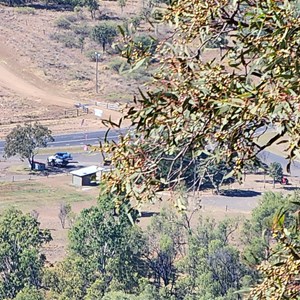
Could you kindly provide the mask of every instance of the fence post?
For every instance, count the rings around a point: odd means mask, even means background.
[[[79,111],[80,110],[76,109],[76,114],[78,118],[79,112]]]

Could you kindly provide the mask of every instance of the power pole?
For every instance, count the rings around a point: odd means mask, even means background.
[[[98,93],[98,64],[100,56],[100,53],[96,52],[95,51],[96,66],[96,93]]]

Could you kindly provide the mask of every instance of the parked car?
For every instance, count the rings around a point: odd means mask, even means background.
[[[67,166],[69,162],[73,160],[72,156],[70,153],[66,152],[58,152],[53,155],[48,157],[47,160],[48,165],[50,166],[63,167]]]
[[[68,152],[58,152],[53,155],[60,159],[65,160],[69,160],[67,161],[73,160],[73,159],[72,155]]]

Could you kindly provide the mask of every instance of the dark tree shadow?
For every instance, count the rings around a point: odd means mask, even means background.
[[[31,4],[27,4],[23,6],[30,7],[31,7],[35,9],[46,10],[63,11],[68,11],[72,12],[74,11],[74,7],[72,5],[62,4],[56,4],[50,3],[47,5],[43,3],[35,3]]]
[[[292,191],[299,190],[300,188],[299,187],[289,186],[285,185],[284,187],[283,185],[283,189],[288,191]]]
[[[159,212],[155,212],[143,211],[145,212],[141,212],[141,217],[151,217],[155,215],[159,215]]]
[[[222,190],[221,193],[222,196],[235,197],[253,197],[261,195],[261,192],[253,191],[249,190],[245,190],[233,189],[231,190]]]

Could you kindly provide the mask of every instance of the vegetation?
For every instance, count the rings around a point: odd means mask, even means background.
[[[275,264],[278,258],[286,261],[285,253],[290,257],[289,264],[299,263],[296,258],[291,259],[290,240],[285,240],[286,248],[281,246],[282,229],[278,227],[276,233],[272,235],[270,227],[273,219],[278,220],[277,226],[286,226],[294,239],[293,227],[295,220],[292,213],[296,208],[290,204],[299,201],[299,195],[295,194],[285,198],[281,194],[269,193],[263,197],[259,206],[254,210],[246,230],[248,239],[244,240],[245,251],[241,252],[237,247],[239,219],[225,219],[219,223],[212,219],[200,217],[192,222],[196,225],[191,226],[191,215],[187,213],[180,214],[172,210],[162,210],[160,214],[153,217],[150,225],[144,230],[129,221],[128,213],[121,208],[117,211],[111,197],[101,195],[97,206],[82,211],[69,231],[69,248],[67,256],[64,260],[51,266],[44,267],[45,256],[40,254],[41,244],[52,240],[48,230],[40,230],[38,220],[17,210],[9,210],[0,217],[1,262],[0,297],[11,299],[88,299],[134,299],[138,300],[153,299],[169,300],[210,299],[229,300],[244,299],[243,293],[260,280],[261,276],[256,269],[256,264],[264,261],[259,270],[266,273],[266,260],[273,270],[283,269],[282,265]],[[270,253],[268,257],[262,256],[259,261],[244,260],[247,253],[255,254]],[[288,285],[295,284],[296,272],[293,268],[287,271],[289,275]],[[270,237],[268,245],[262,242],[266,236]],[[287,295],[295,295],[293,291],[286,288]],[[287,213],[279,209],[284,202]],[[280,279],[285,274],[276,271]],[[257,253],[258,243],[262,251]],[[264,280],[262,285],[268,284]],[[284,222],[282,218],[286,214]],[[3,262],[11,262],[11,265]]]
[[[273,185],[275,188],[275,182],[281,182],[283,175],[283,169],[280,163],[274,162],[270,164],[269,169],[269,175],[272,177],[273,181]]]
[[[12,130],[7,136],[5,141],[4,156],[7,158],[17,155],[22,159],[27,159],[32,170],[34,167],[34,158],[37,153],[39,147],[47,147],[48,142],[55,141],[51,134],[51,131],[46,127],[37,123],[34,124],[26,124],[23,126],[19,125]]]
[[[299,154],[297,148],[299,133],[298,118],[299,86],[296,82],[299,75],[299,59],[295,45],[298,40],[299,17],[295,14],[293,1],[282,2],[261,0],[254,3],[247,0],[237,1],[222,1],[212,7],[208,5],[204,8],[201,3],[187,0],[173,3],[164,12],[164,21],[174,24],[176,29],[167,41],[161,43],[155,57],[160,63],[154,75],[154,82],[147,91],[143,91],[125,117],[130,120],[135,130],[121,139],[118,145],[108,143],[101,149],[105,152],[109,152],[116,168],[115,172],[106,175],[108,193],[112,186],[117,197],[122,195],[125,204],[134,199],[141,203],[155,198],[162,185],[173,190],[186,179],[185,174],[197,165],[199,159],[203,166],[219,165],[222,161],[232,169],[225,177],[236,176],[238,180],[242,180],[244,167],[266,148],[285,136],[288,156],[291,161]],[[152,55],[136,47],[133,39],[124,34],[124,49],[122,53],[135,70],[152,59]],[[221,36],[231,40],[223,56],[219,59],[203,60],[203,53],[207,51],[208,43],[216,40]],[[278,132],[263,145],[258,145],[257,140],[264,130],[270,127],[276,127]],[[168,177],[152,177],[164,161],[169,165]],[[190,191],[200,190],[199,177],[195,176],[194,184],[190,184]]]
[[[184,185],[186,195],[194,195],[209,181],[219,193],[222,183],[234,176],[240,181],[245,167],[258,164],[256,155],[285,136],[290,163],[299,155],[300,131],[299,124],[299,9],[297,1],[258,0],[222,1],[216,2],[183,0],[170,3],[159,1],[170,5],[156,13],[157,19],[161,18],[174,26],[169,37],[158,45],[154,44],[146,37],[130,36],[130,30],[123,31],[124,43],[121,53],[134,72],[151,63],[158,67],[147,90],[141,90],[135,104],[127,112],[126,118],[130,120],[134,129],[114,143],[105,143],[101,149],[110,155],[115,168],[113,172],[104,174],[98,206],[82,211],[70,230],[68,255],[61,263],[43,269],[45,258],[39,254],[40,246],[51,239],[48,231],[40,231],[37,220],[12,210],[0,218],[0,237],[2,241],[0,256],[2,263],[0,293],[1,297],[21,299],[181,299],[212,299],[225,300],[242,298],[242,291],[256,285],[249,294],[249,299],[299,299],[299,267],[300,263],[299,222],[295,206],[299,201],[299,195],[286,197],[271,193],[265,194],[259,205],[243,228],[245,235],[242,254],[231,241],[237,232],[238,224],[236,220],[225,220],[217,224],[215,220],[199,218],[196,227],[192,227],[186,201],[175,199],[180,213],[163,211],[155,217],[147,230],[143,231],[137,226],[138,212],[133,205],[156,199],[162,189],[176,191]],[[32,165],[36,148],[46,145],[52,136],[46,127],[37,134],[27,125],[15,129],[7,138],[5,152],[7,157],[18,154]],[[116,26],[104,21],[80,37],[89,36],[102,46],[104,52],[117,36]],[[204,60],[204,52],[211,46],[218,47],[223,51],[219,59]],[[276,134],[264,144],[259,146],[257,139],[263,131],[276,127]],[[275,163],[270,166],[270,174],[275,182],[283,173],[282,167]],[[94,19],[99,3],[90,1],[76,4],[88,6]],[[73,27],[63,20],[61,28],[68,29]],[[9,6],[25,2],[8,1]],[[79,44],[82,52],[84,40],[80,39]],[[155,18],[151,13],[144,16]]]
[[[115,24],[108,22],[103,22],[91,29],[91,35],[92,39],[101,45],[104,53],[107,45],[111,45],[113,43],[114,39],[117,35],[118,34],[117,29]]]
[[[1,274],[0,279],[0,299],[13,298],[18,294],[17,299],[24,299],[24,294],[29,292],[22,289],[26,288],[41,288],[42,269],[46,259],[45,256],[40,253],[41,246],[51,240],[51,236],[49,230],[41,230],[39,227],[39,222],[29,215],[25,215],[20,211],[12,209],[5,212],[0,218],[0,270]]]

